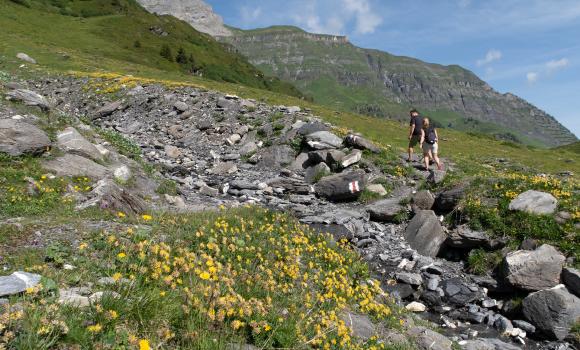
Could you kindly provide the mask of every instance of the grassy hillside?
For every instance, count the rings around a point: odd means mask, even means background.
[[[187,24],[169,16],[157,16],[150,14],[131,0],[113,0],[109,1],[93,0],[0,0],[0,23],[3,33],[0,43],[0,52],[11,58],[19,52],[25,52],[36,59],[41,66],[61,70],[75,70],[92,71],[101,70],[116,71],[121,70],[131,74],[161,77],[165,75],[194,75],[213,80],[229,82],[300,96],[300,92],[288,83],[281,82],[276,78],[267,78],[237,53],[229,51],[210,37],[196,31]],[[160,54],[163,49],[166,51],[164,57]],[[183,54],[178,58],[180,48]]]
[[[393,119],[405,118],[408,110],[411,106],[420,108],[425,114],[438,113],[442,122],[447,118],[453,118],[453,123],[444,123],[445,127],[466,131],[474,131],[492,135],[499,139],[513,141],[535,146],[556,146],[577,141],[576,137],[549,115],[514,95],[498,93],[473,73],[457,65],[446,66],[424,62],[410,57],[398,56],[384,52],[356,47],[344,37],[312,34],[297,28],[285,26],[276,26],[268,28],[245,31],[234,31],[234,36],[219,39],[235,46],[254,64],[266,73],[293,83],[318,103],[337,109]],[[519,120],[518,127],[513,127],[513,119]]]

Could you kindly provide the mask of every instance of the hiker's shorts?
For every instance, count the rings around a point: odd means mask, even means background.
[[[413,135],[409,143],[409,148],[413,148],[417,146],[419,144],[420,140],[420,135]]]
[[[430,152],[433,154],[437,154],[438,152],[438,143],[430,144],[425,142],[424,144],[423,142],[423,152],[424,154],[428,154]]]

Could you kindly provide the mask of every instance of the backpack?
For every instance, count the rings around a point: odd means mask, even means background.
[[[434,127],[429,127],[425,132],[426,136],[425,137],[425,141],[430,144],[434,144],[437,142],[437,138]]]

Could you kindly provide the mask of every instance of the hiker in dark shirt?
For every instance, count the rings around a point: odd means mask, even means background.
[[[423,151],[425,165],[425,169],[429,170],[430,159],[433,159],[436,165],[438,170],[442,170],[442,165],[439,159],[438,154],[438,135],[437,131],[435,127],[430,125],[430,121],[427,117],[423,119],[422,124],[420,140],[420,144]]]
[[[416,109],[412,109],[410,112],[410,125],[409,133],[408,160],[406,161],[410,162],[412,161],[414,148],[420,143],[422,122],[422,118],[421,117]]]

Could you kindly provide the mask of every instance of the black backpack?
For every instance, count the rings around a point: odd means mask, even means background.
[[[434,127],[429,127],[425,132],[426,136],[425,137],[425,141],[430,144],[434,144],[437,140],[437,138]]]

